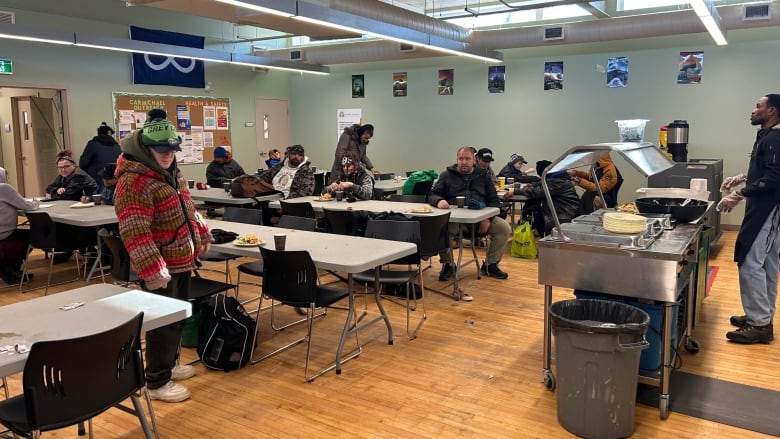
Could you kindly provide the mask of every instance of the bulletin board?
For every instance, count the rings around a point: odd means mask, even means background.
[[[188,96],[145,94],[135,94],[115,92],[112,95],[116,131],[121,138],[135,130],[142,128],[149,110],[156,108],[162,108],[166,110],[168,117],[177,127],[177,131],[182,138],[182,151],[176,153],[178,164],[194,164],[212,160],[214,147],[222,146],[231,149],[229,98],[221,98],[206,96]]]

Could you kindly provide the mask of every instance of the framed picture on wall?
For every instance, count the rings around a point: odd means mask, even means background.
[[[365,90],[364,75],[352,75],[352,98],[363,98],[365,94]]]
[[[439,70],[437,91],[439,95],[450,95],[454,94],[454,69],[443,69]]]
[[[403,97],[407,96],[407,72],[394,72],[393,75],[393,89],[392,87],[394,97]]]

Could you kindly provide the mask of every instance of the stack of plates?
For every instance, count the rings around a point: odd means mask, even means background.
[[[647,219],[642,216],[630,213],[618,212],[608,212],[603,215],[603,227],[608,231],[614,233],[635,234],[645,232],[647,225]]]

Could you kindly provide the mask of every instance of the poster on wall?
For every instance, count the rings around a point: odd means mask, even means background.
[[[217,121],[216,130],[229,130],[229,116],[227,107],[216,107],[216,115]]]
[[[677,80],[677,84],[698,84],[701,82],[703,70],[703,51],[698,51],[694,52],[680,52],[679,63],[679,70]]]
[[[393,97],[403,97],[407,96],[407,72],[393,72]]]
[[[216,129],[216,108],[213,106],[203,106],[203,125],[204,129],[208,130],[212,130]]]
[[[189,112],[187,105],[177,105],[176,107],[177,129],[182,130],[187,130],[191,129],[191,124]]]
[[[488,89],[489,93],[504,93],[505,89],[505,66],[488,66]]]
[[[545,62],[544,69],[544,90],[563,90],[563,61],[557,61],[555,62]]]
[[[454,94],[454,69],[443,69],[439,70],[438,79],[438,95],[450,95]]]
[[[365,90],[364,75],[352,75],[352,98],[363,98]]]
[[[354,108],[352,109],[337,109],[337,139],[340,137],[344,129],[344,128],[352,126],[354,124],[362,124],[362,109],[358,108]]]
[[[612,88],[620,88],[627,87],[628,83],[628,79],[629,65],[627,57],[610,57],[607,62],[607,87]]]

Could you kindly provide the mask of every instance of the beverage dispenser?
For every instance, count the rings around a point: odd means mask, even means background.
[[[689,126],[686,120],[675,120],[667,126],[667,148],[672,157],[672,160],[676,162],[687,162],[687,150]]]

